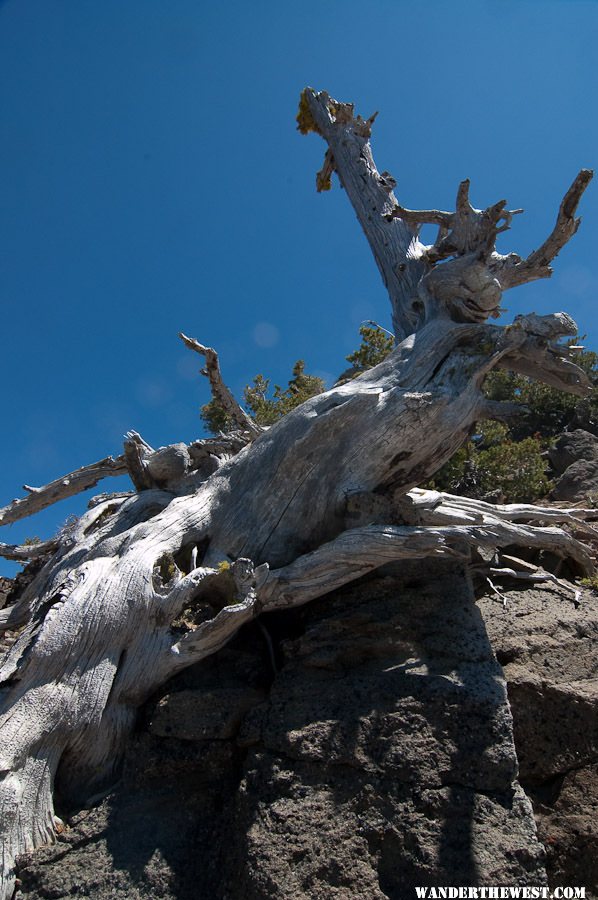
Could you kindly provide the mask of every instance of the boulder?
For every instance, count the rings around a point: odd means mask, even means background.
[[[598,437],[582,429],[560,435],[555,444],[548,452],[550,463],[555,473],[560,476],[557,481],[552,493],[553,498],[560,501],[581,501],[593,494],[598,494]]]
[[[462,569],[432,566],[428,560],[410,583],[400,582],[394,570],[314,603],[307,614],[304,634],[285,645],[285,664],[273,684],[269,703],[247,723],[251,739],[235,807],[233,834],[245,836],[242,842],[233,841],[223,886],[226,897],[261,898],[270,897],[407,898],[421,885],[544,884],[543,849],[539,844],[528,800],[517,782],[511,718],[505,695],[505,684]]]
[[[598,767],[595,763],[576,769],[572,769],[563,776],[532,792],[539,834],[546,847],[549,877],[551,886],[568,885],[581,885],[586,887],[586,897],[592,900],[598,896]]]
[[[580,460],[591,460],[598,459],[598,437],[582,429],[578,429],[561,434],[548,452],[550,463],[556,475],[562,475],[569,466]]]
[[[552,498],[558,501],[576,502],[581,501],[593,501],[598,495],[598,459],[591,460],[580,460],[570,465],[557,481],[552,493]]]
[[[246,713],[264,699],[265,693],[249,687],[219,687],[208,690],[190,690],[176,691],[163,697],[157,705],[149,725],[149,731],[155,735],[186,740],[224,740],[235,736]]]

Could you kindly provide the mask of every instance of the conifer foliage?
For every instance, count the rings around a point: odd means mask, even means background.
[[[322,378],[305,373],[305,361],[300,359],[294,364],[291,377],[286,388],[275,385],[271,396],[268,397],[271,379],[259,374],[254,377],[252,384],[246,386],[243,393],[245,405],[256,423],[262,426],[272,425],[283,416],[307,400],[325,391],[326,386]],[[361,343],[358,349],[345,358],[352,366],[340,376],[339,381],[348,380],[378,364],[390,353],[394,346],[394,337],[390,332],[373,322],[361,324],[360,330]],[[200,417],[208,431],[213,434],[225,433],[234,429],[235,424],[216,400],[212,400],[200,408]]]
[[[552,487],[547,452],[556,437],[565,431],[581,428],[598,434],[598,353],[580,349],[576,363],[588,374],[594,388],[589,398],[582,400],[551,387],[510,371],[494,370],[486,377],[484,389],[489,400],[513,403],[519,410],[507,424],[490,421],[477,422],[469,440],[436,474],[427,486],[444,491],[496,502],[532,502],[546,495]],[[569,344],[579,344],[577,339]]]
[[[425,486],[451,493],[498,502],[530,503],[548,494],[552,486],[546,453],[555,437],[565,431],[580,427],[598,434],[598,353],[580,348],[577,361],[595,386],[593,394],[584,400],[510,371],[492,370],[483,386],[488,399],[515,404],[520,409],[508,424],[485,420],[477,423],[470,438]],[[305,373],[305,361],[297,360],[286,388],[276,385],[269,397],[270,379],[258,374],[244,390],[245,404],[256,422],[264,427],[270,425],[311,397],[323,392],[326,386],[321,378]],[[372,321],[360,326],[361,345],[345,358],[352,366],[339,377],[340,383],[350,380],[381,362],[394,349],[393,335]],[[212,400],[201,408],[200,415],[208,430],[214,434],[231,430],[234,426],[216,401]],[[583,338],[577,338],[568,345],[578,345]]]
[[[268,396],[271,380],[260,374],[256,375],[251,385],[247,385],[244,390],[244,402],[257,425],[271,426],[283,416],[310,398],[321,393],[326,389],[324,381],[319,377],[305,373],[305,362],[299,359],[293,367],[292,375],[285,389],[275,384],[272,396]],[[212,400],[201,408],[200,417],[209,431],[214,434],[230,431],[234,428],[234,424],[216,400]]]

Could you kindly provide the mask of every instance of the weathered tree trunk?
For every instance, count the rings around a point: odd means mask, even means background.
[[[574,520],[579,531],[594,511],[545,510],[524,506],[498,507],[415,489],[444,463],[462,443],[476,419],[509,417],[513,409],[485,400],[481,384],[493,366],[506,366],[582,396],[589,390],[588,381],[556,339],[577,332],[568,315],[522,317],[506,328],[485,322],[497,314],[502,289],[550,274],[549,263],[576,229],[575,209],[591,173],[581,172],[563,201],[553,234],[529,259],[496,254],[494,239],[511,221],[504,202],[481,212],[470,207],[466,181],[459,188],[456,213],[406,211],[394,200],[392,176],[377,173],[369,146],[371,123],[353,115],[353,108],[307,89],[301,97],[299,127],[319,133],[329,145],[317,187],[327,187],[332,171],[337,171],[367,236],[390,294],[399,345],[384,362],[352,381],[313,398],[266,431],[253,423],[224,388],[215,352],[183,336],[188,346],[204,355],[213,391],[242,430],[218,438],[154,451],[136,434],[129,434],[122,458],[105,460],[29,494],[0,511],[0,523],[12,521],[127,467],[138,493],[100,496],[74,526],[43,546],[0,548],[1,553],[14,559],[45,558],[47,562],[16,604],[0,613],[0,628],[8,633],[9,643],[1,668],[0,825],[4,899],[12,894],[15,856],[51,839],[60,823],[54,816],[54,792],[64,807],[83,806],[111,784],[139,705],[171,675],[221,648],[242,624],[263,612],[302,604],[392,559],[447,555],[464,558],[471,546],[501,547],[516,544],[552,549],[570,557],[583,572],[593,565],[583,546],[556,524]],[[422,222],[437,222],[440,236],[432,247],[424,247],[416,238]]]

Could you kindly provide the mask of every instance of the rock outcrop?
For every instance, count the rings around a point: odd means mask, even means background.
[[[18,898],[65,897],[242,900],[254,898],[408,898],[417,885],[545,884],[544,850],[537,837],[531,804],[518,782],[512,722],[505,681],[463,568],[427,563],[407,570],[390,568],[290,614],[264,619],[275,645],[276,672],[272,667],[262,632],[253,624],[219,655],[178,677],[151,706],[127,759],[122,784],[95,809],[75,815],[56,844],[22,860]]]
[[[560,435],[548,454],[551,466],[558,478],[552,493],[553,498],[560,501],[581,501],[598,495],[598,436],[582,429],[577,429]]]
[[[586,592],[581,603],[573,603],[571,594],[553,586],[528,590],[512,590],[505,593],[506,607],[489,596],[482,599],[480,605],[490,639],[507,678],[522,785],[534,803],[540,839],[546,847],[549,879],[552,885],[584,885],[588,896],[598,896],[598,655],[598,599],[594,593]]]

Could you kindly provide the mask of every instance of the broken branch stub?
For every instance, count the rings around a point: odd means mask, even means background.
[[[0,510],[0,525],[7,525],[34,514],[61,500],[75,495],[97,485],[98,481],[106,477],[127,474],[127,465],[124,455],[114,458],[110,456],[97,462],[78,469],[39,488],[23,487],[29,494],[21,499],[16,499]]]
[[[369,143],[372,121],[353,116],[353,105],[334,100],[325,92],[318,93],[311,88],[306,88],[301,95],[298,123],[299,130],[305,134],[313,130],[328,143],[327,160],[334,160],[334,169],[347,193],[367,238],[391,300],[393,315],[393,329],[398,341],[410,334],[424,321],[417,301],[416,290],[420,279],[427,269],[427,264],[418,253],[421,246],[417,239],[417,228],[399,219],[389,221],[386,217],[397,203],[391,188],[394,179],[385,172],[381,175],[376,168]],[[325,162],[323,171],[329,175],[329,164]]]
[[[184,344],[190,349],[205,357],[206,366],[200,372],[209,379],[211,391],[214,399],[227,415],[236,423],[239,428],[248,432],[255,437],[264,430],[241,408],[230,390],[225,384],[222,378],[217,351],[212,348],[204,346],[194,339],[188,337],[181,332],[179,335]]]

